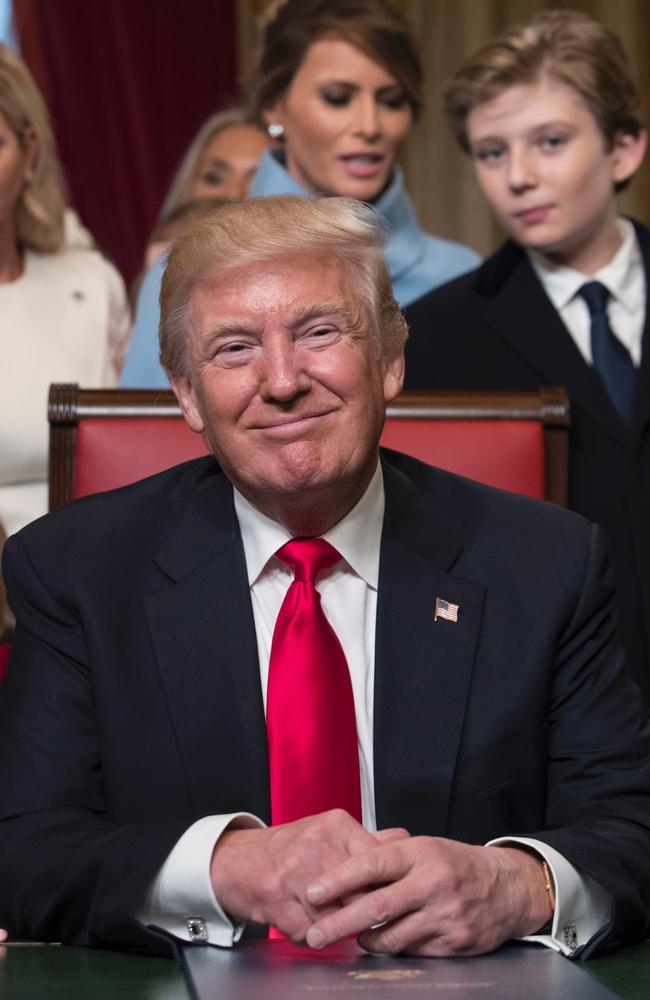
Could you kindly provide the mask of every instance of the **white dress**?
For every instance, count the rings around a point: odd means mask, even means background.
[[[47,402],[49,386],[51,382],[76,382],[85,387],[115,386],[130,334],[130,315],[123,282],[116,269],[95,250],[67,249],[55,254],[26,253],[23,275],[15,281],[0,285],[0,519],[8,535],[47,511],[47,467],[48,445]]]

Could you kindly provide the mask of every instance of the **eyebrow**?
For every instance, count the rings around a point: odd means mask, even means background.
[[[230,164],[226,160],[219,157],[211,156],[203,162],[202,167],[204,169],[209,166],[218,166],[222,168],[228,168]]]
[[[355,317],[347,303],[341,300],[312,303],[297,310],[289,319],[289,329],[295,330],[308,323],[329,316],[341,317],[350,328],[356,327],[359,323],[359,316]],[[209,354],[212,346],[218,340],[232,336],[257,335],[259,328],[254,321],[231,319],[226,317],[214,326],[203,331],[199,331],[200,348],[201,354]]]
[[[317,302],[301,308],[290,318],[290,327],[294,329],[303,325],[313,320],[317,320],[329,315],[341,317],[349,324],[353,324],[353,319],[352,312],[346,302],[342,300],[330,300],[332,301]]]
[[[219,322],[216,326],[203,330],[198,330],[198,339],[199,343],[198,347],[200,355],[204,357],[209,357],[214,344],[220,340],[230,336],[237,337],[237,336],[248,335],[255,332],[255,328],[251,325],[246,326],[244,322],[226,319]]]
[[[348,79],[326,78],[319,82],[319,87],[336,86],[344,87],[353,90],[357,90],[361,89],[361,85]],[[387,84],[375,89],[375,94],[380,95],[396,91],[405,93],[405,89],[399,81],[395,81],[395,83]]]
[[[537,124],[532,125],[524,131],[528,133],[534,133],[551,128],[558,128],[575,130],[576,125],[563,119],[550,119],[544,120]],[[506,141],[504,134],[495,130],[481,135],[472,140],[472,144],[476,144],[487,141]]]

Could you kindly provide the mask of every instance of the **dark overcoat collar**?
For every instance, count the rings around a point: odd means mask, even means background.
[[[642,363],[638,378],[635,409],[631,426],[627,426],[612,404],[597,374],[584,360],[542,287],[524,252],[511,241],[507,241],[476,272],[476,290],[485,302],[483,314],[486,323],[536,374],[541,384],[554,385],[560,383],[566,385],[573,407],[579,407],[605,431],[620,443],[631,448],[650,418],[650,323],[647,307],[643,338]],[[634,223],[643,258],[646,275],[646,286],[650,288],[650,235],[646,229]]]

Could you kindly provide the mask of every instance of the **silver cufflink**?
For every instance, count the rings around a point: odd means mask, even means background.
[[[193,917],[186,917],[186,926],[190,939],[194,942],[207,942],[209,939],[208,928],[205,919],[193,916]]]
[[[576,924],[572,923],[564,926],[563,931],[563,937],[566,945],[572,952],[578,947],[578,938]]]

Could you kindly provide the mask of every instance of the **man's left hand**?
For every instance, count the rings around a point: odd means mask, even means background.
[[[308,886],[307,897],[315,906],[325,906],[337,900],[349,900],[346,905],[315,922],[307,933],[307,945],[318,948],[352,935],[358,935],[359,943],[370,952],[439,956],[482,954],[494,950],[506,940],[538,932],[551,916],[541,861],[537,856],[516,848],[473,846],[446,839],[422,836],[392,843],[380,844],[367,852],[347,860]]]

